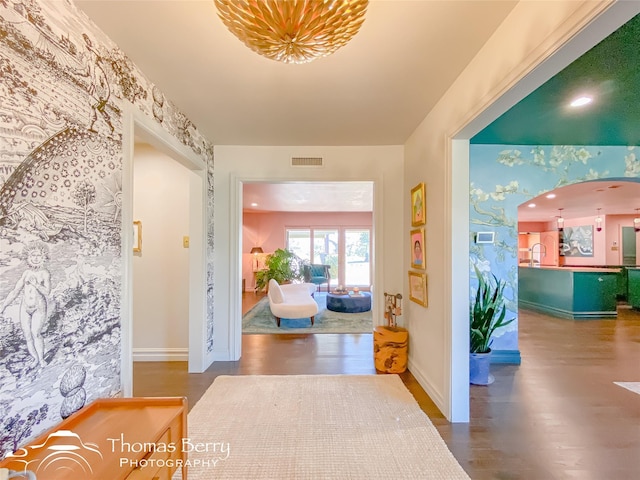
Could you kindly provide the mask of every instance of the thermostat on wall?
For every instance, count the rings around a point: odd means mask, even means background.
[[[494,244],[495,232],[477,232],[476,235],[476,243],[480,244],[481,243],[490,244]]]

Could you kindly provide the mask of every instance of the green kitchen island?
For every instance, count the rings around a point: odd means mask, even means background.
[[[583,267],[522,267],[518,268],[518,298],[520,307],[537,310],[550,315],[563,318],[576,319],[617,318],[616,297],[618,289],[618,275],[621,269],[613,268]]]
[[[630,305],[633,309],[640,309],[640,268],[635,267],[627,268],[628,276],[628,301]]]

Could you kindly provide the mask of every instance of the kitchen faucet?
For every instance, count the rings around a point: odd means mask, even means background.
[[[534,250],[536,246],[537,246],[541,247],[538,253],[541,254],[540,260],[538,264],[539,267],[540,265],[541,257],[546,255],[546,247],[544,244],[540,243],[536,243],[531,246],[530,252],[531,250],[530,262],[530,266],[533,267],[534,265]]]

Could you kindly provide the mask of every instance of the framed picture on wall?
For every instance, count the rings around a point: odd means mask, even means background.
[[[411,190],[411,226],[420,226],[426,224],[426,208],[425,187],[424,183],[421,182]]]
[[[594,257],[593,244],[593,225],[583,225],[585,226],[564,227],[560,241],[560,255],[567,257]]]
[[[410,300],[421,305],[426,307],[428,306],[427,295],[427,279],[425,274],[409,271],[409,296]]]
[[[142,228],[141,221],[133,221],[133,252],[141,253],[142,243]]]
[[[411,264],[412,268],[424,270],[426,266],[426,260],[424,248],[425,244],[425,231],[423,227],[419,229],[415,229],[410,232],[411,246]]]

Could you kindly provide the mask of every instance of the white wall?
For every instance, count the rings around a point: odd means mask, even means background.
[[[240,271],[240,259],[241,225],[240,221],[241,193],[236,189],[238,181],[374,181],[374,287],[375,303],[380,304],[383,292],[401,292],[406,274],[403,264],[403,239],[401,234],[405,229],[402,214],[404,193],[403,182],[403,146],[341,147],[264,147],[216,146],[214,150],[215,164],[215,184],[214,188],[216,237],[215,252],[215,338],[214,351],[216,360],[233,360],[239,355],[238,332],[233,330],[230,320],[240,326],[241,319],[240,306],[241,277],[235,273]],[[290,167],[291,156],[320,156],[324,158],[324,168]],[[381,321],[374,317],[374,322]]]
[[[405,192],[422,180],[427,184],[427,220],[426,253],[429,307],[425,308],[411,302],[404,303],[410,333],[409,368],[450,421],[469,421],[468,348],[468,307],[469,303],[468,220],[468,150],[463,139],[452,143],[453,137],[468,139],[543,82],[597,42],[565,50],[543,69],[534,70],[612,2],[520,2],[412,135],[405,145]],[[403,198],[405,225],[408,220],[409,198]],[[402,256],[406,270],[409,265],[409,254]],[[521,79],[527,75],[517,90],[509,90]],[[610,30],[601,33],[600,39],[609,34]],[[408,238],[408,228],[403,233]]]
[[[147,144],[135,144],[133,189],[134,203],[133,211],[134,219],[142,221],[142,253],[134,253],[133,266],[133,353],[135,361],[187,360],[188,345],[189,271],[189,250],[183,247],[183,237],[189,234],[189,170],[174,160]]]

